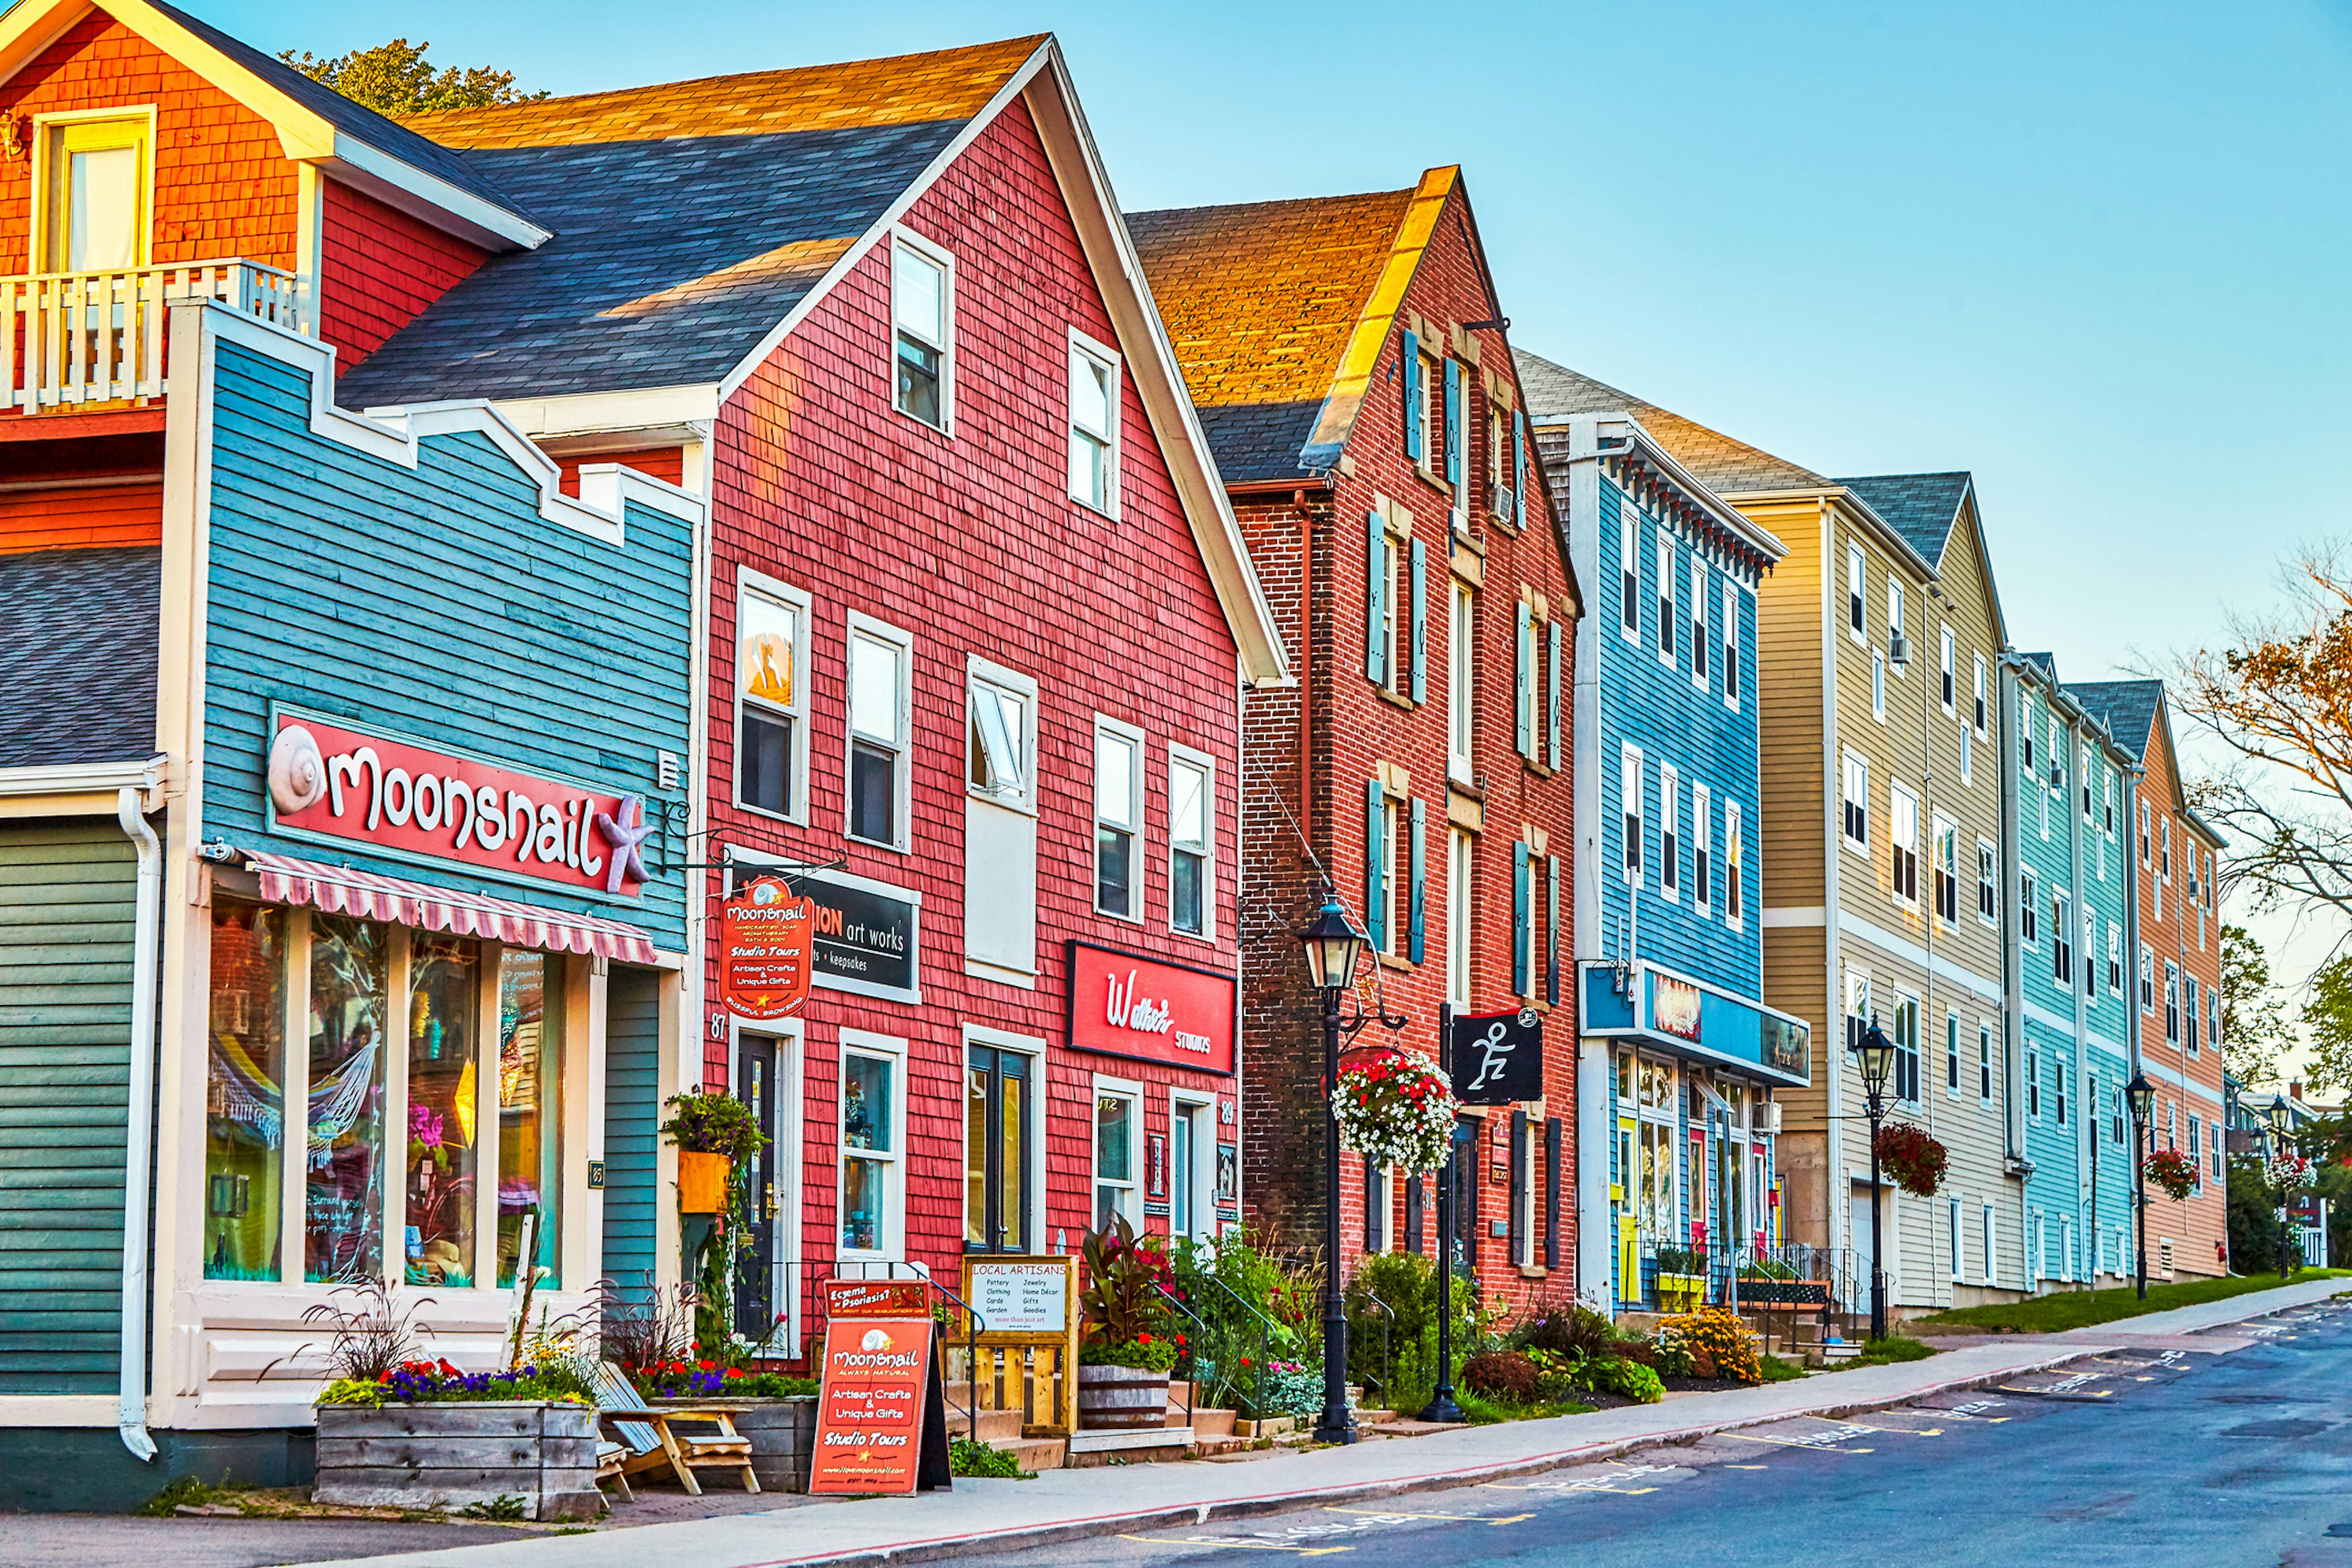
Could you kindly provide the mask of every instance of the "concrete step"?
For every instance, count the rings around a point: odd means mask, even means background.
[[[993,1441],[992,1447],[1014,1454],[1024,1474],[1062,1468],[1066,1460],[1066,1441],[1060,1438],[1017,1438]]]
[[[1005,1447],[1008,1442],[1022,1439],[1024,1433],[1023,1413],[1016,1409],[992,1409],[983,1407],[980,1412],[976,1430],[968,1414],[960,1406],[950,1405],[946,1413],[946,1424],[950,1437],[976,1436],[997,1447]]]
[[[1238,1415],[1236,1410],[1200,1407],[1192,1411],[1189,1424],[1198,1441],[1233,1436]],[[1180,1427],[1187,1425],[1186,1414],[1181,1405],[1171,1405],[1168,1412],[1166,1425]]]

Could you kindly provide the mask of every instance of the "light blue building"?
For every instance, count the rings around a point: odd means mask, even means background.
[[[1533,414],[1555,496],[1565,496],[1571,562],[1593,605],[1579,633],[1574,681],[1574,765],[1578,820],[1573,901],[1580,1012],[1578,1199],[1580,1294],[1599,1305],[1654,1304],[1663,1249],[1672,1274],[1706,1274],[1716,1299],[1739,1259],[1778,1239],[1775,1090],[1810,1081],[1807,1025],[1762,1005],[1761,881],[1753,850],[1760,837],[1756,586],[1784,551],[1779,541],[1711,492],[1628,414],[1545,409]]]
[[[2005,837],[2013,847],[2008,884],[2012,917],[2006,922],[2008,1011],[2017,1024],[2019,1092],[2010,1098],[2012,1142],[2032,1165],[2023,1190],[2027,1281],[2031,1289],[2116,1281],[2132,1271],[2131,1135],[2123,1089],[2133,1073],[2130,1001],[2137,977],[2129,853],[2137,768],[2131,755],[2059,681],[2050,654],[2026,654],[2002,662]]]

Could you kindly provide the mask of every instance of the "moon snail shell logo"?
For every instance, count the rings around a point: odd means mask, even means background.
[[[867,1352],[880,1352],[891,1349],[892,1340],[888,1333],[878,1328],[867,1330],[861,1342],[861,1348]]]
[[[268,788],[278,815],[292,816],[317,803],[327,792],[326,767],[320,749],[310,731],[298,723],[280,729],[272,743],[267,765]]]

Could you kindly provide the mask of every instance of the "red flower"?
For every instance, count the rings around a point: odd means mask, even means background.
[[[697,1363],[698,1369],[704,1372],[709,1372],[717,1370],[716,1363],[709,1360],[701,1360]]]
[[[723,1375],[730,1378],[739,1378],[747,1375],[741,1368],[729,1368]]]

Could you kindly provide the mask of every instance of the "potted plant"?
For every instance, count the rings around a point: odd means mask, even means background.
[[[317,1397],[316,1502],[331,1505],[422,1509],[520,1510],[521,1517],[541,1521],[596,1518],[605,1506],[597,1486],[597,1415],[580,1370],[559,1361],[495,1372],[466,1372],[444,1358],[425,1359],[417,1353],[414,1315],[430,1298],[398,1303],[383,1286],[372,1284],[334,1292],[356,1298],[351,1304],[331,1299],[306,1310],[306,1321],[327,1323],[333,1337],[327,1359],[335,1374]]]
[[[1460,1109],[1444,1074],[1418,1055],[1390,1047],[1360,1054],[1339,1068],[1331,1104],[1342,1145],[1393,1171],[1415,1176],[1437,1169],[1450,1154]]]
[[[667,1102],[673,1111],[658,1131],[678,1149],[679,1213],[688,1215],[709,1215],[726,1212],[733,1172],[758,1155],[768,1142],[750,1107],[728,1094],[698,1092],[676,1095]]]
[[[1948,1154],[1944,1144],[1914,1124],[1897,1122],[1885,1125],[1877,1132],[1874,1148],[1883,1173],[1906,1193],[1923,1197],[1932,1196],[1942,1183],[1948,1165]]]
[[[2184,1201],[2193,1194],[2200,1184],[2200,1173],[2195,1162],[2179,1149],[2158,1149],[2146,1157],[2143,1168],[2147,1181],[2158,1187],[2174,1201]]]
[[[1087,1281],[1080,1296],[1083,1321],[1076,1410],[1082,1430],[1139,1430],[1165,1427],[1170,1373],[1176,1363],[1178,1346],[1166,1330],[1165,1299],[1160,1293],[1172,1276],[1163,1254],[1139,1242],[1125,1217],[1114,1215],[1109,1227],[1087,1235],[1082,1250]]]

